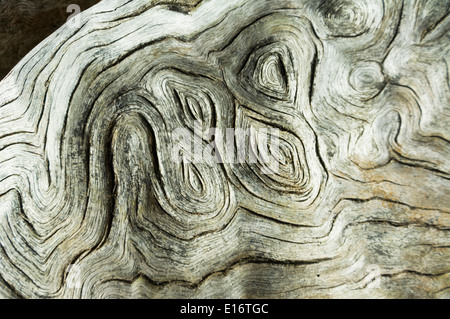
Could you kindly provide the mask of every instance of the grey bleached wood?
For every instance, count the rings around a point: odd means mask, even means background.
[[[251,0],[205,0],[194,7],[139,0],[107,0],[82,13],[79,26],[65,25],[29,53],[0,84],[0,296],[8,298],[207,298],[212,297],[263,298],[448,298],[450,294],[450,194],[449,11],[450,1]],[[233,162],[215,163],[211,156],[205,163],[177,163],[170,158],[174,145],[171,133],[178,128],[193,128],[194,121],[201,121],[201,133],[211,128],[279,128],[280,150],[268,155],[281,166],[275,174],[265,174],[267,163]],[[230,150],[218,146],[216,150],[224,159]],[[213,138],[200,133],[203,147]],[[255,148],[255,136],[248,137],[250,147]]]

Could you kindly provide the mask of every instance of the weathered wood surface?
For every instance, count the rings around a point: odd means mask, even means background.
[[[82,13],[79,27],[64,25],[26,56],[0,84],[0,297],[52,298],[161,297],[232,297],[301,298],[306,297],[443,298],[450,297],[450,196],[449,1],[399,0],[264,1],[222,0],[202,1],[197,7],[160,5],[151,1],[107,0]],[[269,155],[281,165],[276,174],[264,174],[265,163],[213,163],[177,163],[170,158],[173,147],[172,133],[176,128],[193,127],[194,120],[203,121],[200,129],[240,127],[279,128],[280,150]],[[202,146],[211,143],[211,138],[200,133]],[[228,149],[217,147],[219,155],[225,157]]]

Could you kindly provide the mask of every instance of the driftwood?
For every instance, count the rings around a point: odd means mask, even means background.
[[[25,57],[0,84],[0,296],[35,298],[180,298],[225,297],[244,298],[344,298],[448,298],[450,293],[450,202],[449,1],[307,0],[210,0],[195,5],[169,4],[140,0],[108,0],[81,13],[78,20],[68,22]],[[233,158],[235,146],[219,142],[218,133],[228,128],[249,129],[241,144],[250,150],[241,160]],[[176,143],[173,133],[181,129],[201,149],[214,148],[198,161],[187,158],[189,144]],[[268,161],[250,159],[251,154],[265,148]]]

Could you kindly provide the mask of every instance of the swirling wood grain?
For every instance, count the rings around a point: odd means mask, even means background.
[[[450,289],[450,200],[449,1],[323,0],[319,1],[261,0],[205,0],[195,6],[140,0],[107,0],[82,13],[79,26],[64,25],[26,56],[0,84],[0,296],[8,298],[208,298],[212,297],[319,298],[367,297],[374,298],[449,298]],[[182,128],[193,137],[193,145],[205,150],[213,144],[216,154],[206,152],[202,161],[173,161],[173,131]],[[253,132],[240,138],[251,151],[238,161],[233,156],[233,150],[208,133],[212,130],[243,129]],[[278,130],[280,147],[276,150],[257,130]],[[249,161],[250,153],[266,148],[268,161]],[[189,153],[188,146],[176,150],[183,156]]]

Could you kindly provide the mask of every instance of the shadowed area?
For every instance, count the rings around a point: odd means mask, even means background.
[[[71,4],[75,4],[79,5],[82,11],[98,3],[100,0],[69,0],[65,1],[51,0],[2,0],[0,3],[0,79],[6,76],[13,67],[31,50],[44,39],[65,23],[72,12],[67,12],[67,7]]]

